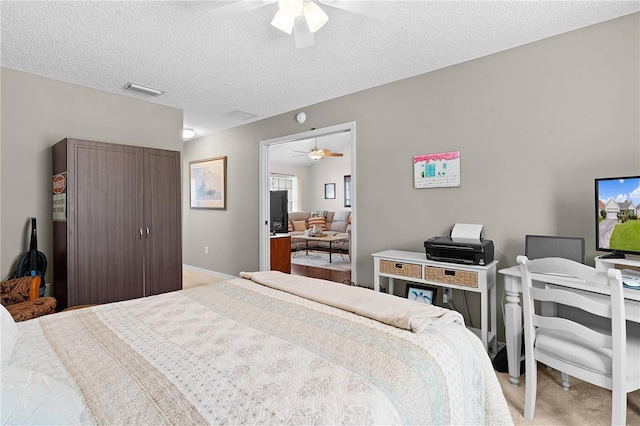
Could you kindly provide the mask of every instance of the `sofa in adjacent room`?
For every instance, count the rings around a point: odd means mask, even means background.
[[[305,245],[305,241],[293,239],[297,235],[304,235],[306,231],[316,225],[320,226],[323,230],[323,234],[330,236],[342,236],[348,239],[342,244],[338,243],[334,248],[341,251],[348,252],[349,239],[351,227],[351,212],[346,210],[334,212],[330,211],[302,212],[292,212],[288,214],[288,218],[289,222],[288,226],[289,234],[292,238],[291,246],[292,250],[302,249]],[[309,247],[328,247],[328,242],[319,241],[308,241]]]

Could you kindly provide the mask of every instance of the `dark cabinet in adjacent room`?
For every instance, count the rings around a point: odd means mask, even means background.
[[[75,305],[108,303],[182,289],[180,152],[73,139],[64,139],[53,146],[53,179],[54,195],[53,250],[54,294],[61,309]]]

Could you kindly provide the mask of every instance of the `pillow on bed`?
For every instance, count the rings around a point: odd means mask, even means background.
[[[16,342],[19,336],[19,332],[17,328],[16,324],[11,315],[4,306],[1,305],[0,322],[0,326],[1,330],[0,337],[1,352],[0,357],[0,364],[4,365],[8,363],[14,348]]]
[[[67,386],[41,373],[21,367],[10,365],[3,365],[1,375],[1,386],[2,400],[0,420],[2,424],[35,424],[58,425],[75,425],[80,424],[80,417],[85,408],[82,401],[76,392]]]

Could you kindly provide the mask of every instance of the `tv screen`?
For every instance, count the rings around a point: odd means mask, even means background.
[[[604,178],[595,180],[596,216],[596,250],[612,252],[608,257],[624,257],[624,253],[640,255],[640,221],[638,217],[638,211],[640,207],[640,176],[632,176],[630,177]]]
[[[288,194],[286,190],[276,190],[274,191],[270,191],[270,229],[272,233],[288,233]]]

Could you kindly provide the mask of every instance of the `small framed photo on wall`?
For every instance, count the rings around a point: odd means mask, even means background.
[[[335,183],[326,183],[324,186],[324,198],[327,199],[334,199],[336,198],[335,187]]]
[[[409,283],[407,283],[405,295],[407,299],[416,301],[422,303],[430,304],[434,304],[435,299],[437,295],[437,288]]]

